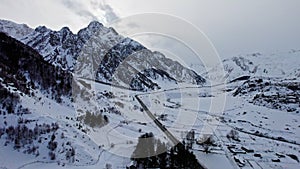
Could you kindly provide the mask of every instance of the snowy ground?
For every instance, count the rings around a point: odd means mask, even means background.
[[[199,161],[209,168],[218,168],[226,166],[225,168],[298,168],[300,163],[296,160],[291,158],[291,156],[299,157],[300,153],[299,139],[300,130],[299,121],[299,114],[295,112],[286,112],[255,105],[246,101],[240,97],[233,97],[232,92],[226,93],[226,97],[224,110],[221,114],[212,113],[211,108],[213,103],[212,99],[220,96],[222,92],[215,92],[213,87],[210,91],[206,88],[186,88],[188,89],[174,90],[151,94],[151,97],[145,96],[144,100],[149,106],[151,111],[155,113],[159,118],[163,113],[165,118],[161,121],[171,132],[179,138],[183,139],[185,135],[183,133],[193,129],[200,138],[206,132],[205,125],[209,125],[213,131],[213,135],[217,145],[211,147],[211,152],[207,154],[203,152],[204,147],[196,144],[193,147],[193,151],[197,156]],[[236,130],[239,136],[239,141],[237,141],[227,138],[227,134],[232,130]]]
[[[248,102],[242,97],[232,97],[233,91],[225,92],[224,86],[207,87],[181,86],[174,89],[169,89],[146,93],[120,89],[102,84],[95,83],[94,91],[101,93],[109,91],[113,93],[113,97],[106,101],[100,98],[91,99],[90,107],[82,106],[80,100],[77,105],[66,102],[59,104],[37,93],[35,98],[23,98],[22,105],[29,108],[34,112],[38,112],[39,117],[29,114],[33,118],[48,122],[57,121],[61,127],[57,132],[64,132],[67,137],[77,149],[76,156],[77,161],[73,164],[52,161],[42,156],[36,157],[18,152],[10,145],[1,147],[0,152],[1,156],[0,167],[5,168],[105,168],[107,164],[111,164],[113,168],[125,168],[130,162],[130,156],[134,150],[137,143],[137,138],[144,133],[151,132],[158,138],[165,142],[170,142],[166,136],[146,114],[133,96],[138,95],[150,110],[168,130],[180,140],[184,139],[188,131],[194,130],[196,134],[196,139],[201,139],[203,135],[211,132],[216,145],[209,147],[210,152],[206,154],[204,145],[193,144],[192,150],[197,157],[200,163],[210,169],[227,168],[299,168],[299,162],[292,157],[300,157],[299,143],[300,137],[299,114],[295,112],[287,112],[256,105]],[[85,126],[88,132],[85,134],[76,128],[76,118],[81,112],[74,111],[79,107],[84,111],[93,111],[93,104],[116,107],[120,114],[106,114],[109,118],[109,123],[101,128],[92,128]],[[238,133],[238,141],[227,137],[231,129]],[[221,111],[214,107],[220,107]],[[0,145],[4,144],[2,139]],[[42,97],[41,101],[37,97]],[[60,139],[59,143],[64,142]],[[14,123],[11,119],[10,123]]]

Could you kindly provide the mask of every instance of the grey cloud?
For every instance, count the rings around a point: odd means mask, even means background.
[[[89,20],[98,20],[98,18],[91,12],[87,9],[85,9],[85,8],[80,2],[72,0],[62,0],[63,5],[74,12],[75,13],[80,16],[85,18]]]
[[[98,20],[98,18],[90,12],[85,10],[81,10],[83,11],[78,11],[77,14],[88,19],[89,20]]]
[[[114,11],[113,9],[108,3],[107,5],[106,1],[90,0],[83,1],[77,0],[61,0],[62,4],[69,9],[79,16],[84,18],[90,21],[93,20],[99,20],[109,23],[120,18],[118,16]],[[95,15],[96,12],[97,14],[99,10],[104,13],[104,14],[103,18],[100,18]],[[87,4],[90,5],[92,10],[88,9],[88,7],[83,4]]]
[[[110,5],[104,1],[91,0],[90,2],[94,10],[96,10],[96,11],[100,9],[100,10],[104,12],[104,16],[106,20],[107,23],[110,23],[120,18],[118,17],[120,16],[118,16]]]

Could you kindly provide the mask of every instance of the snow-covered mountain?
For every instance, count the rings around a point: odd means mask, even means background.
[[[19,39],[25,44],[26,44],[37,50],[44,57],[46,61],[65,70],[73,71],[78,56],[85,43],[97,32],[99,32],[98,36],[101,36],[101,41],[99,41],[97,45],[101,48],[105,49],[108,48],[113,44],[118,43],[121,39],[121,37],[117,35],[117,33],[111,29],[104,27],[101,23],[95,22],[91,22],[88,27],[81,30],[77,34],[73,34],[69,28],[65,27],[58,31],[54,31],[49,29],[44,26],[40,26],[35,29],[32,33],[26,36]],[[110,39],[112,41],[110,44]]]
[[[172,81],[176,84],[177,83],[185,83],[201,85],[207,81],[192,70],[186,68],[177,62],[167,58],[162,54],[158,52],[153,52],[147,49],[139,43],[135,41],[128,38],[125,38],[119,43],[112,47],[103,57],[100,62],[99,67],[97,73],[97,78],[107,82],[111,81],[116,84],[133,88],[134,89],[143,90],[148,88],[152,89],[156,88],[160,88],[165,83],[164,80],[168,81],[168,82]],[[156,80],[159,78],[161,81]]]
[[[211,78],[214,80],[220,79],[224,79],[228,82],[242,76],[270,77],[287,78],[295,78],[300,77],[300,68],[299,70],[300,62],[299,64],[300,50],[292,50],[288,52],[280,52],[273,54],[266,54],[256,53],[245,55],[238,56],[223,60],[222,65],[218,65],[209,71],[212,76]],[[218,74],[218,72],[222,72],[219,70],[224,68],[225,76]],[[202,75],[207,78],[209,74],[206,73]]]
[[[208,79],[212,77],[212,80],[218,80],[222,79],[226,81],[229,89],[234,91],[233,95],[237,97],[242,97],[247,100],[247,101],[256,105],[264,106],[273,109],[277,109],[290,112],[299,112],[299,88],[296,86],[299,86],[300,62],[299,60],[300,56],[300,50],[292,50],[288,52],[279,52],[275,54],[267,54],[255,53],[231,58],[223,60],[222,65],[218,65],[204,74],[202,75]],[[219,70],[224,68],[225,76],[218,74],[218,72],[222,72]],[[210,77],[207,75],[213,75]]]
[[[82,77],[89,77],[98,80],[128,87],[139,90],[144,90],[161,88],[164,82],[161,82],[146,75],[142,77],[137,73],[145,71],[153,71],[150,73],[161,77],[162,80],[166,79],[173,82],[196,84],[201,85],[205,83],[205,79],[200,76],[195,72],[183,66],[177,62],[167,58],[162,54],[158,52],[152,52],[139,43],[131,39],[121,36],[112,28],[105,27],[97,21],[92,21],[87,27],[82,29],[76,34],[72,33],[69,28],[65,27],[58,31],[54,31],[49,29],[44,26],[39,26],[29,34],[21,33],[17,35],[13,32],[6,30],[6,33],[16,38],[39,52],[44,58],[48,62],[65,70],[73,72]],[[86,74],[92,66],[94,74],[90,77],[91,71]]]

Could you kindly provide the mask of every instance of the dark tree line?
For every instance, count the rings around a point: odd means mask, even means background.
[[[10,144],[8,143],[13,143],[15,149],[19,149],[28,145],[27,148],[26,152],[29,154],[33,154],[37,153],[37,146],[33,146],[33,140],[38,140],[38,138],[41,138],[40,135],[45,134],[52,132],[54,132],[59,128],[58,124],[54,123],[50,124],[44,124],[46,123],[38,125],[37,126],[37,123],[33,130],[27,127],[27,126],[23,124],[19,124],[16,126],[12,126],[1,128],[0,129],[0,138],[4,136],[6,136],[6,141],[5,145]],[[48,148],[54,149],[56,148],[53,142],[54,142],[55,137],[51,136],[53,137],[49,143]],[[57,142],[56,145],[57,147]]]
[[[30,89],[40,89],[44,93],[52,96],[56,101],[61,102],[61,96],[71,96],[72,92],[72,87],[78,88],[77,86],[73,81],[72,74],[68,72],[63,70],[59,67],[51,64],[45,61],[41,55],[35,50],[12,38],[3,33],[0,33],[0,74],[4,84],[12,84],[19,90],[24,93],[29,95],[33,95],[33,93],[30,93]]]
[[[19,102],[19,98],[20,99],[18,95],[11,92],[6,89],[0,83],[0,116],[1,114],[5,115],[6,113],[11,114],[15,112],[15,108]]]
[[[131,169],[144,168],[150,168],[173,169],[177,168],[182,169],[201,169],[202,167],[198,162],[193,152],[188,151],[188,149],[184,142],[180,143],[173,147],[169,148],[166,144],[161,142],[159,139],[155,139],[152,133],[146,133],[139,137],[138,143],[135,150],[132,155],[132,159],[136,165],[128,167],[126,167]]]

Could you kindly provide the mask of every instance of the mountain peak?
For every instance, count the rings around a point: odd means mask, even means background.
[[[94,21],[90,22],[87,28],[95,30],[96,28],[96,30],[104,26],[103,25],[103,24],[97,21]]]
[[[44,33],[50,30],[45,26],[39,26],[36,28],[35,29],[36,32]]]
[[[70,27],[62,27],[60,31],[61,32],[73,32],[68,28]]]

